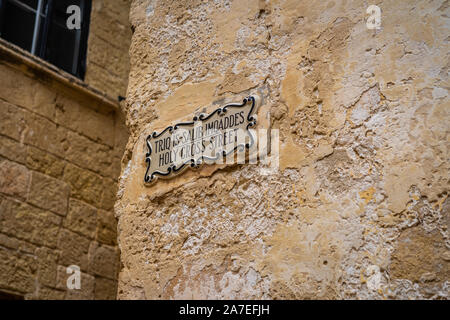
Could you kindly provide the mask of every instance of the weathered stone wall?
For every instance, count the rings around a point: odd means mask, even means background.
[[[63,82],[48,74],[45,65],[35,67],[14,63],[2,53],[0,61],[0,291],[23,296],[28,299],[116,299],[117,277],[119,269],[119,251],[117,247],[117,223],[113,212],[121,159],[128,137],[124,117],[120,111],[117,96],[123,94],[127,84],[129,36],[127,1],[94,1],[89,44],[87,75],[87,83],[102,92],[98,95],[90,89],[85,89]],[[66,267],[76,265],[82,269],[81,290],[68,290]]]
[[[448,298],[450,267],[448,178],[449,116],[449,1],[275,1],[204,1],[134,0],[130,16],[134,31],[131,46],[131,65],[127,101],[127,123],[131,134],[123,164],[116,209],[119,220],[119,243],[123,267],[120,273],[118,297],[123,299],[208,298],[330,299],[335,298]],[[224,168],[209,166],[195,172],[189,171],[171,180],[161,180],[149,187],[144,187],[145,157],[144,138],[152,131],[231,101],[236,102],[251,93],[262,95],[263,105],[258,117],[270,117],[272,127],[280,130],[280,170],[275,175],[261,175],[261,165],[237,165]],[[382,9],[382,26],[379,31],[366,28],[366,9],[372,3]]]
[[[129,70],[129,59],[128,50],[130,46],[131,36],[131,27],[129,21],[130,4],[132,0],[92,0],[91,19],[89,33],[87,59],[87,67],[85,79],[86,83],[116,99],[119,96],[126,96]]]

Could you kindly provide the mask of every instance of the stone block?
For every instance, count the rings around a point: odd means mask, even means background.
[[[24,164],[26,163],[26,147],[25,145],[14,140],[4,136],[0,136],[0,156],[19,163]]]
[[[115,12],[114,14],[109,10],[103,7],[102,10],[93,10],[92,14],[93,16],[92,23],[90,27],[90,32],[97,37],[90,42],[93,43],[98,42],[98,39],[100,39],[107,43],[108,47],[115,47],[119,53],[126,53],[125,50],[120,49],[120,46],[117,46],[119,38],[123,44],[128,43],[128,47],[131,37],[131,31],[129,27],[123,24],[128,22],[128,17],[124,20],[118,21]],[[107,65],[106,61],[100,60],[94,60],[97,64],[102,65]],[[118,14],[122,14],[128,9],[124,9]],[[95,47],[91,48],[92,51],[97,51]]]
[[[47,119],[33,113],[26,113],[26,126],[25,143],[47,151],[56,155],[63,155],[66,147],[66,141],[67,131],[66,129],[55,124]]]
[[[109,245],[117,245],[117,221],[112,211],[99,210],[97,216],[96,240],[101,243]]]
[[[59,264],[68,266],[73,265],[79,266],[81,270],[87,270],[88,264],[88,256],[90,240],[85,237],[77,234],[66,229],[62,229],[59,235],[58,244],[58,248],[61,252]]]
[[[118,187],[116,182],[111,179],[107,178],[103,178],[103,191],[100,206],[102,209],[110,211],[113,210],[116,199],[117,189]]]
[[[4,65],[0,65],[0,74],[2,75],[0,78],[0,97],[4,100],[9,102],[13,104],[24,106],[28,106],[32,104],[32,96],[31,89],[33,85],[31,79],[25,76],[21,73],[16,71],[16,70]]]
[[[127,80],[122,78],[118,76],[113,75],[107,70],[103,67],[95,64],[91,64],[87,70],[86,75],[85,81],[95,88],[98,88],[105,92],[108,95],[112,97],[116,97],[119,95],[126,96]]]
[[[125,150],[125,148],[128,142],[129,137],[129,133],[128,129],[126,125],[126,119],[124,114],[120,111],[119,110],[116,114],[115,128],[114,129],[115,134],[114,157],[120,158],[119,159],[119,163],[121,159]]]
[[[70,199],[69,204],[69,211],[67,216],[63,224],[65,228],[83,235],[89,238],[94,238],[98,224],[97,219],[97,209],[76,199]]]
[[[28,108],[33,111],[51,120],[54,120],[55,114],[56,96],[57,98],[56,90],[46,85],[42,84],[35,80],[31,89],[32,91],[32,105],[24,105],[24,107]]]
[[[26,153],[26,163],[28,168],[35,170],[47,175],[51,176],[55,178],[59,178],[62,176],[64,169],[65,165],[65,161],[49,153],[33,147],[29,146],[28,145]]]
[[[28,169],[24,166],[8,160],[0,161],[0,192],[6,194],[23,198],[27,198],[28,187],[30,183],[31,175]]]
[[[118,271],[119,263],[119,256],[118,249],[110,246],[102,245],[96,242],[92,242],[89,249],[89,267],[90,273],[111,279],[116,279]]]
[[[110,112],[110,113],[99,112],[88,106],[93,102],[88,100],[84,101],[80,99],[70,98],[63,95],[58,96],[56,114],[56,122],[61,125],[71,129],[81,134],[86,136],[95,141],[112,146],[114,145],[114,135],[111,130],[114,126],[114,113]]]
[[[26,114],[25,110],[14,105],[7,103],[3,101],[0,101],[0,109],[2,114],[0,118],[0,134],[10,137],[15,140],[20,141],[22,133],[25,129],[26,125]]]
[[[114,300],[116,299],[117,291],[117,281],[103,278],[99,277],[95,277],[95,300]]]
[[[68,300],[94,300],[95,281],[94,277],[90,275],[85,273],[81,273],[81,288],[78,290],[73,290],[67,289],[65,299]]]
[[[92,41],[90,42],[91,46],[89,49],[90,56],[90,60],[96,64],[96,65],[104,67],[107,71],[116,76],[120,78],[126,79],[129,68],[128,58],[127,53],[123,51],[120,47],[113,46],[111,43],[106,41],[94,33],[91,33]]]
[[[28,202],[41,208],[49,210],[63,216],[67,214],[68,201],[70,193],[70,187],[64,182],[50,177],[41,173],[33,172],[32,175],[30,190],[28,197]]]
[[[18,250],[24,253],[30,254],[34,255],[39,245],[34,244],[26,241],[20,241],[20,244]]]
[[[62,219],[56,214],[42,210],[19,201],[7,199],[0,199],[0,232],[8,235],[12,235],[17,238],[30,242],[37,245],[44,245],[52,248],[56,247],[59,227]]]
[[[63,266],[58,266],[57,277],[57,288],[64,291],[66,300],[94,300],[95,278],[91,275],[87,274],[83,272],[80,273],[80,289],[69,289],[67,286],[67,281],[69,277],[73,275],[73,273],[67,274],[67,267]]]
[[[57,251],[43,247],[36,249],[36,254],[38,262],[38,282],[42,285],[51,287],[55,287],[56,285],[57,266],[59,255]]]
[[[2,234],[0,234],[0,246],[11,249],[15,249],[16,250],[18,249],[20,244],[20,240],[16,239],[17,238],[12,237]]]
[[[36,294],[31,295],[25,299],[29,300],[64,300],[65,294],[65,292],[60,290],[55,289],[46,287],[44,286],[40,286]]]
[[[89,169],[105,175],[108,174],[111,166],[111,148],[105,145],[96,143],[89,139],[74,132],[68,132],[68,139],[69,143],[68,148],[65,154],[66,159],[83,168]]]
[[[43,84],[28,77],[22,73],[3,65],[0,68],[0,74],[3,74],[0,78],[0,97],[6,101],[16,105],[21,106],[50,119],[53,119],[54,115],[55,102],[56,96],[56,91]]]
[[[103,179],[99,176],[87,170],[85,170],[71,164],[67,164],[65,169],[63,178],[71,187],[71,196],[77,199],[82,200],[88,203],[97,207],[99,206],[101,201],[103,190]]]
[[[12,251],[0,247],[0,287],[22,293],[29,293],[35,290],[37,267],[37,261],[31,256],[22,254]]]

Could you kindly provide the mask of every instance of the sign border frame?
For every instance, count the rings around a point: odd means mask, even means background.
[[[145,161],[147,164],[147,168],[144,177],[144,184],[151,184],[156,181],[158,177],[168,177],[171,173],[176,174],[180,173],[185,168],[190,167],[194,169],[199,168],[202,163],[203,165],[205,159],[212,161],[225,157],[239,149],[238,152],[242,152],[245,148],[250,149],[254,144],[255,140],[249,128],[254,127],[257,123],[255,112],[257,99],[253,96],[244,97],[242,104],[234,103],[228,104],[213,111],[208,115],[204,113],[193,117],[193,121],[187,122],[181,122],[171,126],[169,126],[159,133],[155,131],[151,134],[147,136],[146,141],[147,152],[145,155]],[[166,172],[156,171],[149,174],[152,158],[151,160],[152,149],[150,141],[152,139],[156,139],[168,131],[172,133],[180,127],[183,126],[188,126],[195,125],[196,122],[201,121],[206,121],[216,114],[223,116],[227,113],[229,108],[243,108],[251,100],[252,105],[247,116],[248,123],[246,129],[249,134],[250,139],[250,143],[241,143],[228,152],[224,150],[217,152],[214,158],[208,157],[203,155],[197,160],[190,158],[188,159],[178,167],[174,164],[168,167]]]

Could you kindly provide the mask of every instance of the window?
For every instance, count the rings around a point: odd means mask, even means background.
[[[86,64],[87,38],[88,38],[90,14],[91,8],[91,0],[0,0],[0,37],[18,46],[47,61],[81,79],[84,79]],[[68,18],[74,13],[67,13],[67,8],[72,5],[77,5],[81,10],[81,28],[70,30],[66,24]]]

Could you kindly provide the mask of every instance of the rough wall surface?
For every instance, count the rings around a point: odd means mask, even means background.
[[[113,211],[121,160],[128,137],[123,115],[101,101],[69,85],[63,85],[40,70],[31,70],[19,65],[13,65],[8,61],[0,59],[0,291],[22,296],[26,299],[116,299],[117,279],[119,268],[119,252],[117,246],[117,223]],[[94,1],[88,52],[87,82],[115,99],[125,90],[127,81],[127,58],[130,38],[113,28],[122,26],[108,18],[113,17],[127,22],[129,9],[124,1]],[[81,270],[81,290],[68,290],[66,267],[77,264]],[[123,48],[110,37],[110,44],[104,42],[101,32],[110,31],[123,42]],[[105,71],[115,67],[115,77]]]
[[[265,299],[370,298],[449,298],[450,259],[448,179],[449,115],[449,1],[276,1],[204,1],[134,0],[130,15],[134,31],[131,46],[131,68],[127,98],[127,124],[131,134],[123,161],[116,211],[123,268],[120,273],[118,297],[124,299],[195,298]],[[152,131],[229,101],[237,101],[250,93],[259,93],[264,98],[260,118],[270,117],[271,127],[280,130],[280,167],[277,174],[261,175],[261,165],[211,166],[145,187],[144,138]],[[366,26],[366,9],[372,3],[382,9],[382,29],[370,31]]]
[[[129,67],[129,61],[128,50],[130,46],[131,36],[131,28],[129,22],[129,13],[131,0],[92,0],[91,19],[89,33],[87,59],[87,67],[85,81],[90,85],[100,90],[115,99],[119,96],[125,96],[128,81]]]
[[[113,211],[121,158],[127,137],[127,132],[118,113],[103,110],[97,101],[71,91],[63,91],[25,75],[19,71],[0,63],[0,290],[20,295],[28,299],[114,299],[116,295],[118,264],[118,252],[116,240],[116,222]],[[81,290],[68,291],[66,284],[67,275],[66,268],[71,265],[78,265],[82,270]]]

